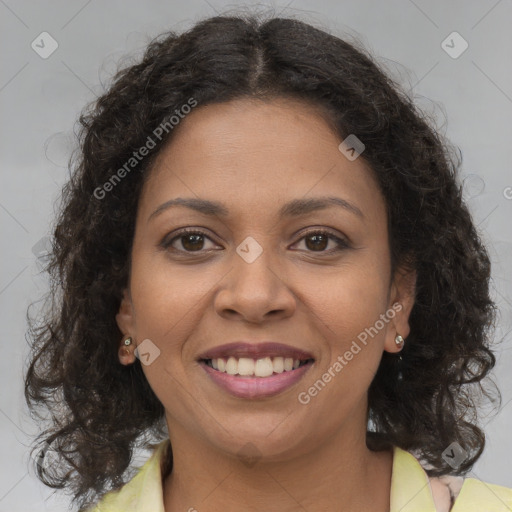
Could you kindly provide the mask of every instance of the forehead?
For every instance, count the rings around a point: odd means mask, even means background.
[[[309,103],[287,98],[276,98],[271,100],[243,99],[197,107],[181,121],[169,143],[162,153],[163,158],[172,153],[174,157],[189,152],[186,160],[202,159],[207,155],[210,161],[222,160],[225,154],[246,154],[255,157],[271,150],[275,153],[279,152],[293,161],[293,154],[299,155],[303,146],[311,151],[322,138],[322,146],[337,145],[338,137],[328,125],[320,110]],[[301,147],[296,146],[298,142],[303,143]],[[312,156],[318,152],[314,151]]]
[[[362,157],[350,162],[338,149],[341,140],[317,107],[294,99],[280,98],[269,101],[243,99],[197,107],[181,121],[171,140],[158,156],[143,191],[142,206],[158,204],[179,196],[210,198],[222,197],[223,202],[244,203],[245,208],[264,207],[272,208],[290,198],[320,195],[336,192],[363,204],[362,208],[382,210],[385,206],[372,172]]]

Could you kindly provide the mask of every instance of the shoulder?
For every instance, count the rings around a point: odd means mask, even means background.
[[[164,512],[163,503],[162,476],[162,469],[165,457],[168,454],[169,438],[153,446],[153,453],[143,465],[144,466],[138,468],[134,477],[119,489],[105,494],[97,504],[82,512]]]
[[[484,510],[487,512],[508,512],[512,511],[512,489],[488,483],[475,478],[465,478],[458,476],[451,476],[446,476],[429,478],[429,482],[433,498],[437,512],[480,512]]]
[[[391,512],[411,512],[419,510],[442,512],[512,512],[512,489],[482,481],[476,478],[464,478],[460,476],[448,475],[441,477],[428,477],[426,472],[428,465],[418,457],[418,453],[412,453],[395,446],[393,468],[391,496]]]
[[[510,512],[512,509],[512,488],[505,487],[485,482],[475,478],[465,478],[453,507],[452,512],[480,512],[484,510],[487,512]]]

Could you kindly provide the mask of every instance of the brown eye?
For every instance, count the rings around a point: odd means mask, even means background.
[[[305,234],[299,241],[299,243],[304,242],[305,249],[299,248],[308,252],[314,252],[322,254],[330,254],[349,248],[349,243],[330,232],[326,231],[311,231]]]
[[[165,239],[161,242],[161,246],[165,249],[169,249],[178,253],[207,252],[215,247],[215,245],[209,236],[204,232],[196,230],[183,230],[170,239]],[[205,246],[209,242],[211,247]]]
[[[329,237],[323,234],[314,234],[306,237],[306,245],[310,250],[317,251],[324,251],[328,244]]]
[[[181,243],[184,249],[188,251],[194,251],[202,249],[204,245],[204,237],[199,234],[187,234],[179,237],[178,239],[181,240]]]

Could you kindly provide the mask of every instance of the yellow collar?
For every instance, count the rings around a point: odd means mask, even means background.
[[[394,445],[394,449],[390,502],[390,512],[436,512],[427,474],[416,458],[410,453]]]
[[[150,457],[138,471],[133,478],[120,489],[106,494],[96,506],[85,512],[165,512],[163,502],[163,491],[161,465],[170,442],[167,438],[158,444]],[[396,446],[393,449],[393,459],[390,504],[390,512],[436,512],[435,506],[427,474],[416,458],[410,453]],[[484,483],[472,478],[467,478],[464,482],[460,493],[452,512],[480,512],[483,504],[489,505],[491,500],[496,502],[489,510],[495,511],[512,510],[507,504],[512,505],[512,490],[498,486]],[[469,502],[478,508],[466,508]]]

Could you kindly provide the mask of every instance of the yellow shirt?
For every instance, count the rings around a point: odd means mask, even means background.
[[[85,512],[164,512],[161,462],[170,441],[167,439],[158,444],[153,453],[133,478],[118,490],[107,493],[94,507]],[[415,457],[410,453],[394,446],[390,502],[390,512],[437,512],[435,506],[428,475]],[[451,512],[512,512],[512,489],[486,483],[474,478],[465,478]],[[200,511],[200,504],[195,505]]]

